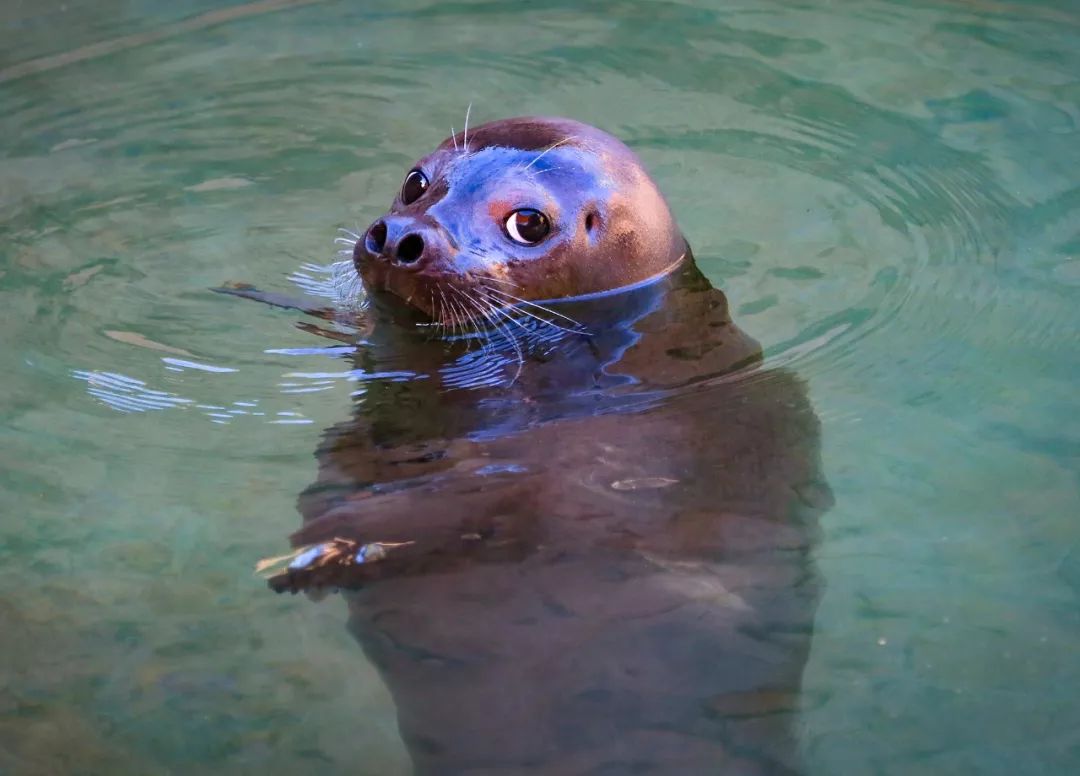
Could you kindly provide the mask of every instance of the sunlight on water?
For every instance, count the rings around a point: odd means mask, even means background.
[[[319,433],[348,417],[351,402],[373,383],[419,378],[405,367],[367,373],[343,358],[355,349],[294,327],[302,315],[209,292],[234,281],[359,311],[365,300],[339,250],[387,207],[409,165],[460,125],[471,102],[474,121],[523,114],[571,115],[617,134],[642,156],[667,196],[704,272],[728,295],[736,322],[766,346],[766,361],[804,377],[823,425],[825,470],[836,496],[816,558],[826,582],[799,708],[807,773],[1066,773],[1078,769],[1080,639],[1080,402],[1080,15],[1066,3],[847,1],[828,3],[404,3],[382,11],[339,2],[143,3],[62,4],[51,0],[0,9],[0,302],[3,308],[0,570],[0,772],[409,771],[387,692],[347,631],[342,603],[272,596],[250,571],[257,558],[278,554],[297,524],[296,497],[313,480]],[[459,364],[463,384],[497,370],[483,361]]]

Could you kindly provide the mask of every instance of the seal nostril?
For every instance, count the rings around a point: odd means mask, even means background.
[[[415,262],[421,258],[424,250],[424,242],[421,236],[417,234],[410,234],[401,240],[397,248],[396,256],[399,262],[411,264]]]
[[[385,245],[387,234],[387,228],[384,222],[378,221],[369,228],[365,241],[367,249],[373,254],[377,254],[381,253]]]

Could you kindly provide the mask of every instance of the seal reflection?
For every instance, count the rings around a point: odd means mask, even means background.
[[[481,353],[465,337],[446,343],[385,317],[351,358],[368,373],[411,371],[418,379],[368,381],[348,420],[326,430],[317,452],[318,478],[298,499],[304,524],[291,539],[299,547],[338,539],[385,547],[377,562],[326,566],[317,571],[288,572],[272,580],[277,589],[341,588],[349,608],[350,628],[394,695],[401,733],[419,773],[625,773],[775,773],[799,769],[793,724],[820,585],[811,555],[821,514],[832,502],[820,469],[819,426],[801,380],[787,371],[761,369],[759,346],[730,321],[725,296],[707,282],[689,254],[675,272],[629,290],[553,306],[590,332],[517,338],[518,353],[496,343]]]

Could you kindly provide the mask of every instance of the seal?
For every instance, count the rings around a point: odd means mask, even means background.
[[[327,429],[316,451],[318,477],[298,498],[304,525],[291,537],[297,553],[269,583],[277,591],[344,589],[352,631],[393,695],[402,736],[418,773],[784,773],[799,768],[793,723],[820,584],[812,559],[820,516],[832,501],[820,467],[819,425],[800,379],[784,370],[762,368],[760,346],[732,322],[726,298],[700,272],[658,189],[629,148],[596,129],[563,119],[523,118],[497,122],[449,139],[411,169],[390,211],[359,236],[352,256],[373,300],[372,323],[350,357],[360,384],[349,419]]]

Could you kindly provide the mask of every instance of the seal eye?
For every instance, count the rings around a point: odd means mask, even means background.
[[[400,195],[401,200],[403,204],[408,205],[414,202],[422,196],[427,189],[429,184],[425,175],[419,170],[412,170],[408,174],[403,184]]]
[[[512,212],[505,224],[506,232],[512,240],[521,244],[532,245],[538,243],[546,237],[550,230],[550,224],[546,215],[539,211],[532,209],[522,209]]]

